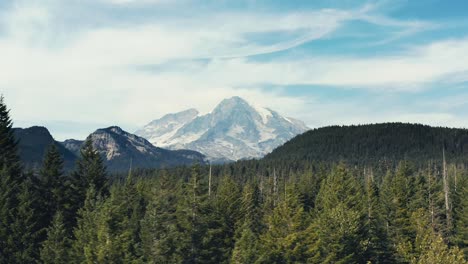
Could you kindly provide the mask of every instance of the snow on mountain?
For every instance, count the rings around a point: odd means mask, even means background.
[[[238,96],[223,100],[211,113],[201,115],[194,109],[187,110],[176,114],[169,114],[159,119],[155,120],[136,132],[136,134],[146,138],[155,146],[173,149],[190,149],[205,154],[211,161],[219,161],[236,160],[248,158],[260,158],[293,137],[308,130],[307,126],[302,122],[296,119],[283,117],[276,112],[270,109],[252,105]]]

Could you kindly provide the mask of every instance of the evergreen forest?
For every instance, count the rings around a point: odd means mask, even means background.
[[[264,263],[468,263],[468,174],[465,144],[467,140],[463,131],[394,124],[358,127],[358,134],[346,133],[345,128],[335,127],[328,128],[333,136],[315,136],[311,139],[305,134],[287,143],[262,160],[249,160],[221,165],[199,165],[162,169],[143,170],[130,167],[124,174],[107,173],[102,157],[93,149],[91,141],[86,142],[73,169],[65,172],[63,159],[55,145],[50,146],[44,156],[41,169],[33,172],[23,169],[18,154],[18,143],[14,137],[9,110],[2,97],[0,101],[0,263],[233,263],[237,264]],[[422,129],[417,138],[400,135],[406,143],[395,143],[385,138],[395,138],[395,130]],[[364,138],[375,143],[352,144],[341,150],[336,138],[342,139],[346,141],[356,142],[355,137]],[[313,155],[306,148],[321,141],[323,149],[316,149]],[[334,148],[343,155],[334,157],[326,151]],[[328,157],[320,160],[320,152]]]

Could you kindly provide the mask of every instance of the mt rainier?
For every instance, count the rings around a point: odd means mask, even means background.
[[[169,114],[151,122],[134,133],[147,139],[155,146],[170,149],[188,149],[197,151],[204,154],[213,162],[234,161],[249,158],[259,158],[270,152],[275,148],[297,135],[309,129],[303,122],[290,118],[283,117],[273,110],[252,105],[238,96],[223,100],[211,113],[202,116],[195,108],[173,114]]]

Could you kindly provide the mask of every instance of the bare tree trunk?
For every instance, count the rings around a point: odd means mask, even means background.
[[[435,213],[433,197],[431,184],[432,176],[431,165],[429,161],[428,168],[428,195],[429,207],[431,218],[431,224],[433,228],[435,225]]]
[[[278,186],[278,182],[276,173],[276,169],[274,167],[273,176],[273,202],[274,206],[276,206],[277,198]]]
[[[447,171],[447,167],[445,153],[445,147],[444,145],[443,152],[443,187],[445,202],[446,215],[447,223],[447,229],[450,230],[451,224],[451,216],[449,198],[449,189]]]
[[[208,191],[208,195],[210,198],[211,194],[211,190],[212,174],[212,168],[211,163],[210,161],[209,174],[209,181],[208,186],[209,184],[208,188],[209,186]]]

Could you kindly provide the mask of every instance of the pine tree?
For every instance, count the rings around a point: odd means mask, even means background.
[[[176,215],[176,209],[178,200],[181,193],[180,188],[180,184],[175,183],[165,172],[160,178],[151,182],[151,186],[148,194],[146,211],[141,224],[141,231],[142,247],[145,259],[149,263],[181,263],[185,252],[182,252],[179,244],[184,236],[178,225]]]
[[[0,263],[14,263],[16,251],[19,249],[16,246],[18,238],[14,235],[19,235],[12,230],[12,225],[17,219],[17,211],[19,203],[19,197],[24,179],[21,169],[19,157],[17,153],[17,143],[14,137],[12,127],[12,122],[9,115],[9,111],[5,105],[3,96],[0,96]]]
[[[195,165],[192,169],[191,176],[186,183],[184,183],[182,190],[181,197],[178,201],[176,212],[178,227],[181,235],[177,244],[177,251],[183,253],[183,259],[182,263],[203,263],[203,257],[205,253],[203,248],[204,244],[203,238],[207,229],[207,225],[205,217],[207,208],[206,200],[207,196],[207,191],[200,178],[200,167]]]
[[[108,220],[101,226],[105,231],[105,240],[99,240],[98,248],[103,248],[106,253],[106,261],[113,263],[140,263],[142,260],[142,256],[140,232],[140,220],[143,218],[144,212],[143,196],[138,192],[137,187],[130,174],[123,185],[114,184],[110,191],[110,196],[104,202],[99,214],[103,218]]]
[[[255,263],[258,258],[260,252],[258,239],[258,235],[252,231],[252,224],[246,221],[244,225],[240,227],[238,232],[240,233],[239,237],[236,241],[232,254],[230,263],[234,264]]]
[[[387,233],[392,243],[393,250],[400,251],[397,255],[398,260],[404,259],[403,252],[408,251],[412,246],[415,237],[414,230],[411,225],[410,219],[411,211],[411,201],[414,194],[414,185],[413,170],[410,164],[406,162],[401,162],[394,176],[390,174],[387,174],[382,187],[382,201],[384,212],[383,212],[386,217],[386,223]]]
[[[234,237],[236,226],[240,216],[240,190],[238,185],[229,177],[224,177],[221,180],[216,191],[215,196],[210,199],[208,205],[209,210],[206,216],[207,229],[204,238],[203,260],[206,262],[215,263],[226,263],[230,260],[232,251],[234,247]]]
[[[101,240],[108,241],[107,231],[104,224],[108,219],[104,218],[101,212],[104,203],[101,196],[97,192],[92,184],[87,190],[84,205],[78,212],[77,225],[74,230],[74,235],[75,239],[72,244],[72,254],[71,256],[74,263],[105,263],[107,254],[106,249],[101,246],[106,243],[100,243]]]
[[[433,229],[430,224],[430,215],[423,209],[419,209],[411,214],[411,222],[416,234],[414,245],[412,248],[404,248],[408,251],[403,251],[403,255],[408,263],[423,264],[428,263],[458,263],[462,264],[467,263],[464,258],[463,252],[456,248],[449,248],[443,240],[442,236]]]
[[[349,172],[344,165],[338,165],[333,171],[322,183],[319,193],[317,196],[315,213],[316,217],[307,232],[310,237],[308,242],[310,258],[309,261],[313,263],[344,263],[363,262],[365,240],[364,233],[365,229],[364,222],[366,211],[363,206],[363,202],[364,198],[361,185],[358,182]]]
[[[40,174],[39,182],[40,202],[41,210],[43,214],[42,225],[44,228],[48,227],[57,211],[63,211],[65,206],[70,206],[65,204],[66,196],[66,178],[63,174],[63,160],[55,145],[51,145],[48,149],[45,155],[43,165]]]
[[[69,186],[67,189],[67,194],[70,198],[70,209],[65,216],[67,224],[74,226],[74,220],[77,210],[82,207],[86,198],[87,190],[92,186],[98,195],[106,195],[108,192],[108,185],[106,175],[106,169],[99,154],[93,147],[91,139],[89,137],[85,142],[80,152],[81,155],[76,164],[76,170],[72,173]]]
[[[271,213],[265,216],[266,231],[260,237],[260,242],[262,246],[259,262],[262,263],[301,263],[306,261],[306,249],[304,241],[304,232],[306,225],[306,216],[304,212],[303,206],[300,202],[297,194],[292,186],[288,186],[286,197],[278,203]]]
[[[365,208],[367,209],[365,227],[366,231],[365,254],[364,260],[374,263],[394,263],[386,231],[379,201],[379,189],[376,184],[371,173],[370,175],[366,175],[365,202]]]
[[[14,176],[19,181],[24,178],[21,172],[21,168],[20,161],[17,150],[17,142],[14,136],[13,130],[12,128],[13,124],[11,119],[9,115],[9,111],[4,101],[4,97],[0,95],[0,168],[7,168],[8,173]]]
[[[468,178],[466,174],[462,181],[461,180],[457,189],[458,191],[456,195],[456,199],[457,203],[455,209],[454,219],[455,221],[455,229],[454,242],[460,249],[464,251],[465,257],[468,257]]]
[[[20,191],[18,195],[18,204],[14,216],[14,220],[11,225],[10,234],[13,240],[14,248],[13,260],[12,258],[9,263],[32,263],[39,258],[39,241],[42,231],[37,220],[38,218],[37,206],[36,202],[37,194],[33,188],[32,183],[30,179],[26,179],[20,186]]]
[[[41,259],[44,264],[55,264],[70,263],[71,261],[69,254],[71,242],[66,228],[64,224],[64,220],[61,212],[57,211],[53,219],[51,226],[47,230],[47,239],[42,244],[40,255]]]

